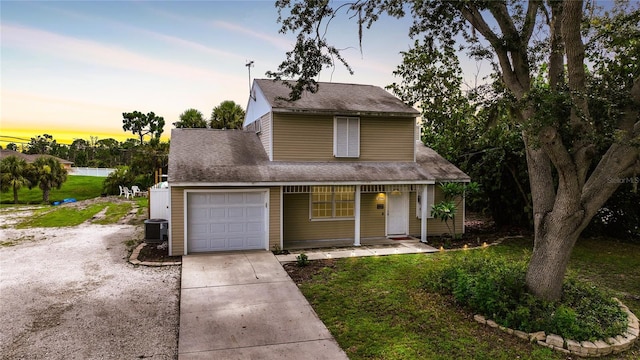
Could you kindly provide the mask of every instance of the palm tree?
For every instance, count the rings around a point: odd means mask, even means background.
[[[199,110],[192,108],[186,110],[180,115],[180,119],[178,122],[174,122],[173,125],[177,128],[207,128],[207,123],[202,114]]]
[[[3,192],[13,189],[14,204],[18,204],[18,190],[23,186],[29,185],[30,182],[25,175],[25,172],[27,168],[27,164],[25,160],[13,155],[7,157],[0,162],[0,187]]]
[[[67,171],[58,160],[50,156],[40,156],[33,164],[33,168],[34,166],[32,183],[35,184],[37,183],[39,187],[43,192],[43,202],[46,203],[49,201],[49,196],[51,189],[55,188],[59,189],[66,180],[67,178]]]
[[[241,129],[244,121],[245,113],[241,106],[235,103],[234,101],[227,100],[222,102],[218,106],[213,109],[211,116],[210,127],[216,129],[230,128],[231,129]]]

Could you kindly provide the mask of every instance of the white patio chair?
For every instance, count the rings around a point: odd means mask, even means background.
[[[133,197],[133,192],[130,190],[125,186],[124,188],[123,186],[123,189],[124,195],[126,199],[129,199],[130,196]]]
[[[142,194],[142,192],[138,186],[135,185],[131,187],[132,197],[141,196]]]
[[[123,187],[124,186],[119,185],[119,190],[120,192],[118,196],[122,196],[126,194],[125,193]]]

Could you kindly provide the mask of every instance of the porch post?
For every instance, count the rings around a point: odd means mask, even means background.
[[[428,212],[427,214],[428,192],[427,190],[428,186],[426,184],[422,186],[421,203],[420,201],[421,207],[420,209],[421,213],[421,242],[426,243],[427,241],[427,220]]]
[[[361,226],[360,212],[361,208],[361,186],[356,184],[355,189],[355,197],[354,202],[355,200],[354,213],[355,222],[354,237],[354,246],[361,246],[360,240]]]
[[[283,216],[284,210],[284,186],[280,186],[280,202],[279,207],[280,205],[279,222],[279,234],[280,236],[279,241],[280,249],[284,249],[284,231],[283,233],[284,227],[283,220],[284,214]]]

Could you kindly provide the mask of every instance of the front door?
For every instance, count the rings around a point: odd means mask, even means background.
[[[394,191],[387,193],[387,236],[400,235],[408,235],[409,199],[409,193],[406,191]]]

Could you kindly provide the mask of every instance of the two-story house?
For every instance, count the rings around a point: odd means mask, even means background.
[[[368,85],[321,83],[317,93],[304,93],[300,100],[288,101],[289,88],[280,82],[258,79],[253,82],[243,130],[172,129],[168,178],[170,193],[170,255],[182,255],[199,252],[256,249],[321,246],[323,240],[339,240],[357,246],[373,239],[413,236],[424,243],[429,235],[440,235],[448,230],[439,220],[431,218],[431,205],[443,199],[437,183],[450,181],[469,182],[469,177],[453,165],[418,141],[417,111],[381,88]],[[463,229],[464,204],[455,220],[457,229]]]

